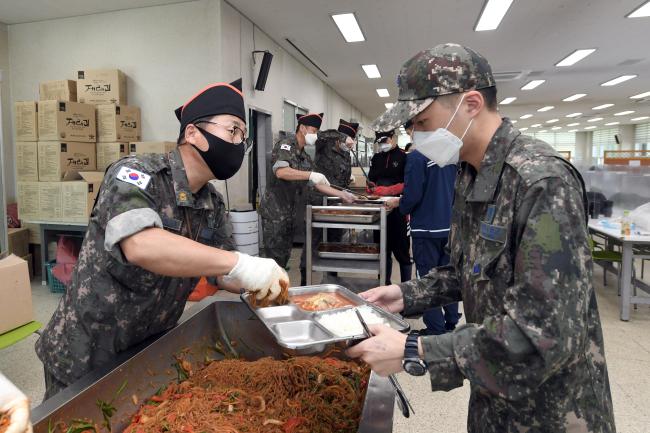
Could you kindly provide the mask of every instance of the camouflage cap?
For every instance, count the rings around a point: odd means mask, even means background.
[[[495,81],[489,64],[485,58],[470,48],[453,43],[439,44],[431,49],[420,51],[403,65],[397,78],[399,93],[398,100],[394,106],[373,122],[371,128],[378,131],[385,131],[393,129],[407,122],[429,106],[436,97],[449,94],[458,93],[495,86]]]

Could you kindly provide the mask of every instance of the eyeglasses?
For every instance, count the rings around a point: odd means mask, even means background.
[[[241,128],[234,124],[228,125],[222,124],[217,122],[207,121],[201,121],[200,123],[205,123],[212,124],[223,127],[230,135],[230,139],[231,143],[236,145],[243,144],[245,145],[245,152],[248,153],[252,147],[253,144],[251,140],[247,138],[247,128]]]

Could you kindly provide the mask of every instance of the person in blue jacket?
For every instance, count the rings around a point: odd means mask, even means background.
[[[413,254],[418,278],[427,274],[432,268],[447,265],[450,258],[445,249],[448,239],[454,193],[454,186],[457,169],[456,165],[440,167],[416,150],[408,153],[405,169],[405,183],[402,197],[390,199],[387,203],[388,208],[399,208],[400,213],[404,215],[410,214],[410,223]],[[454,329],[459,320],[458,302],[441,307],[437,307],[424,312],[423,319],[427,328],[425,333],[437,335],[446,333]]]

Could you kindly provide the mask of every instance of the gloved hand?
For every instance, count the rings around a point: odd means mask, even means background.
[[[227,277],[238,281],[245,290],[249,292],[255,293],[258,300],[265,298],[268,294],[270,300],[274,299],[280,294],[281,288],[280,282],[282,279],[287,287],[289,284],[289,278],[287,274],[273,259],[254,257],[243,253],[235,252],[238,256],[238,261],[234,268],[228,273]]]
[[[9,416],[9,424],[5,433],[32,433],[32,426],[30,420],[30,408],[29,401],[25,395],[19,390],[4,376],[0,373],[0,413],[5,414]]]
[[[330,186],[330,182],[327,180],[326,176],[321,173],[315,172],[311,172],[309,178],[309,184],[313,186],[314,185],[319,185]]]
[[[383,196],[394,196],[402,194],[404,187],[404,183],[399,183],[394,185],[386,186],[379,186],[373,189],[373,191],[376,195]]]
[[[352,173],[350,176],[350,182],[351,184],[355,183],[356,179],[354,175]]]
[[[357,198],[355,195],[346,191],[342,191],[341,194],[341,198],[344,203],[349,204],[354,203],[354,202]]]

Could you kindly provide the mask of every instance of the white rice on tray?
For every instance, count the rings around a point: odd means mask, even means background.
[[[335,313],[321,313],[316,320],[324,327],[338,337],[350,337],[364,334],[364,329],[353,309],[349,308]],[[357,307],[367,325],[379,324],[390,325],[388,321],[377,313],[368,305]]]

